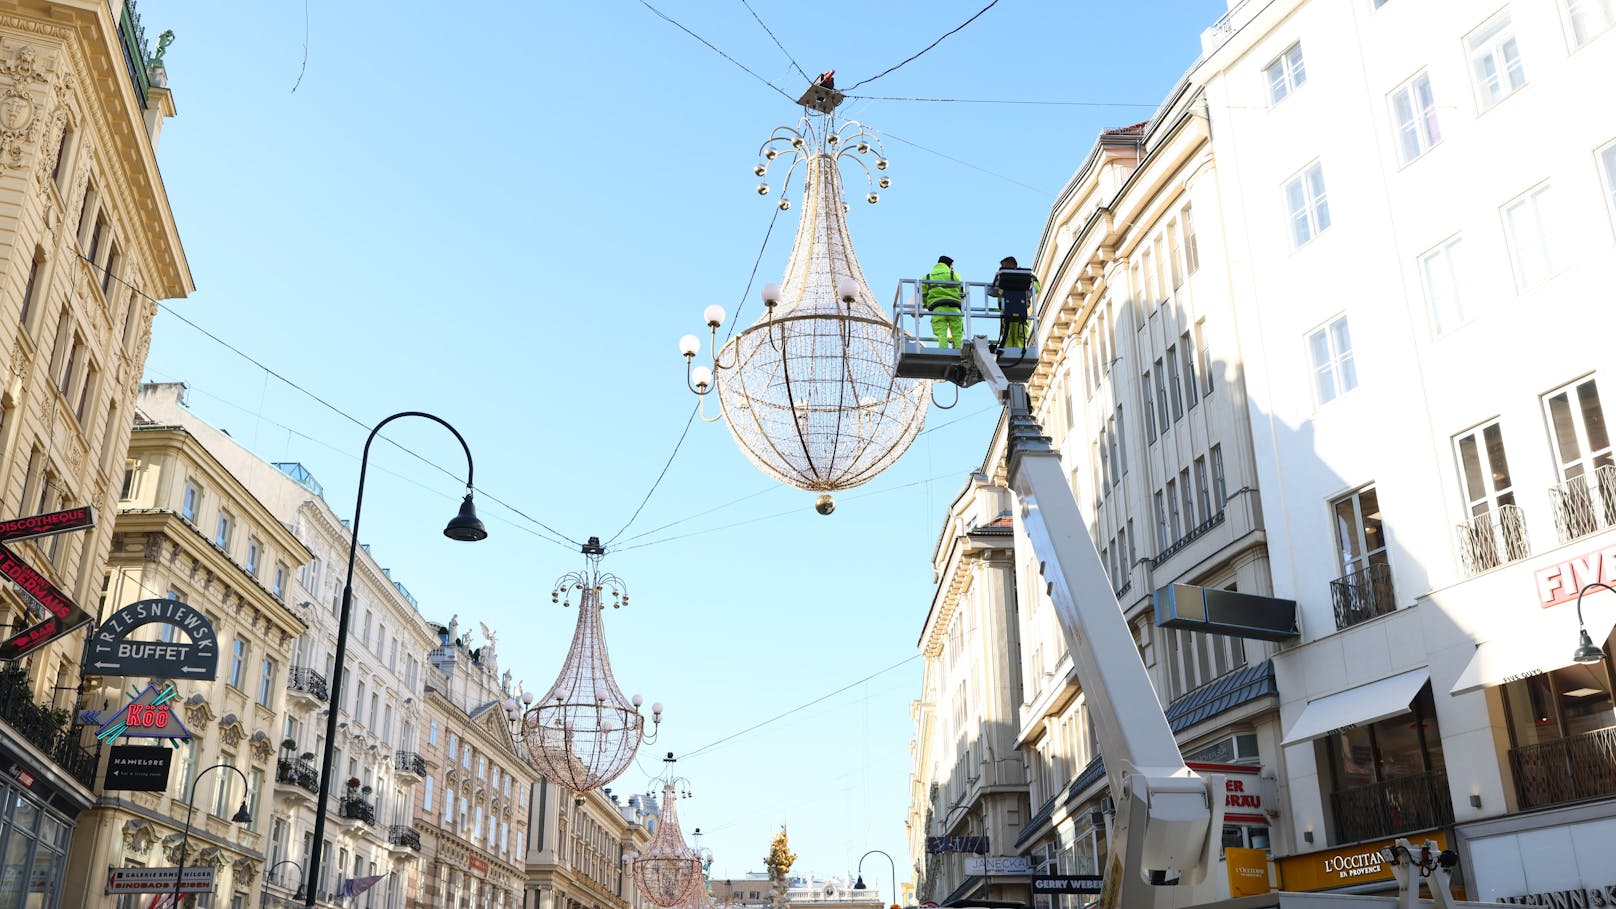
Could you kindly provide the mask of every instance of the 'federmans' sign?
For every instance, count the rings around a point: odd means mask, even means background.
[[[93,508],[81,506],[73,509],[0,521],[0,575],[11,580],[45,611],[44,619],[0,642],[0,660],[14,660],[62,636],[91,620],[90,616],[44,576],[4,544],[8,542],[91,528],[95,522]]]
[[[138,601],[122,608],[100,625],[92,639],[88,671],[97,675],[177,678],[192,680],[213,680],[217,677],[218,643],[213,624],[204,614],[179,600],[158,598]],[[166,624],[183,633],[188,640],[144,641],[128,640],[130,633],[153,622]]]

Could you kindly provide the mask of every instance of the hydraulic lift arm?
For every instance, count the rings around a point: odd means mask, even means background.
[[[1025,386],[1007,381],[987,341],[979,337],[969,342],[961,386],[986,381],[1009,410],[1007,477],[1068,646],[1100,744],[1116,809],[1101,909],[1150,909],[1154,904],[1154,885],[1199,883],[1213,863],[1221,840],[1221,778],[1199,775],[1187,767],[1143,665],[1130,630],[1064,474],[1058,454],[1031,413]]]

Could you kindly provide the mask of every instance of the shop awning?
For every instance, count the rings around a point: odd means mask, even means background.
[[[1412,701],[1429,679],[1429,670],[1423,667],[1310,701],[1281,743],[1287,745],[1308,741],[1347,727],[1371,723],[1409,711]]]
[[[1546,610],[1510,630],[1508,636],[1482,642],[1452,688],[1451,694],[1456,695],[1486,687],[1495,686],[1569,666],[1579,640],[1575,604],[1567,603]],[[1602,648],[1616,625],[1616,596],[1597,598],[1591,595],[1583,603],[1583,617],[1592,640]]]

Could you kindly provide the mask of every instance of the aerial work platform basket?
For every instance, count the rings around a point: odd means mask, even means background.
[[[893,305],[894,370],[899,377],[958,382],[962,375],[973,371],[963,344],[958,347],[941,346],[936,318],[959,318],[964,339],[983,338],[994,346],[996,361],[1007,379],[1013,382],[1025,382],[1037,367],[1038,353],[1035,331],[1040,300],[1035,291],[1031,295],[1022,345],[1012,345],[1018,339],[1012,329],[1013,323],[1006,318],[1002,300],[987,295],[988,284],[980,282],[938,282],[916,278],[900,279]],[[959,287],[962,297],[958,312],[937,309],[929,311],[924,306],[922,285]]]

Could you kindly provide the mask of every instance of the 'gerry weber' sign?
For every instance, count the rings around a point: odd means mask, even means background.
[[[130,604],[112,615],[99,628],[93,637],[89,666],[95,675],[162,677],[212,681],[217,676],[218,646],[213,624],[207,617],[187,604],[175,599],[147,599]],[[189,641],[130,641],[127,637],[138,628],[155,623],[166,624],[184,633]]]

